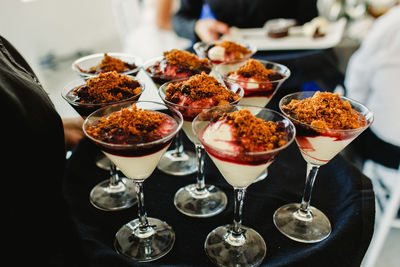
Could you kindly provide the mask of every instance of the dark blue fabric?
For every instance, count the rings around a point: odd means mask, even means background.
[[[326,240],[315,244],[304,244],[293,241],[282,235],[273,225],[272,216],[275,210],[285,204],[300,201],[305,180],[306,164],[294,142],[290,147],[281,153],[270,167],[268,177],[264,180],[249,187],[245,198],[243,214],[243,225],[251,227],[262,235],[267,245],[267,254],[261,266],[325,266],[359,266],[372,237],[375,213],[374,196],[370,180],[364,176],[352,165],[347,162],[340,156],[335,157],[330,163],[320,168],[314,188],[311,204],[324,212],[330,220],[333,228],[332,233]],[[233,189],[222,177],[210,159],[206,156],[206,182],[216,185],[226,192],[228,199],[228,208],[217,216],[203,219],[189,217],[178,212],[173,203],[174,194],[179,188],[195,181],[195,175],[176,177],[164,174],[156,169],[153,174],[144,184],[145,204],[148,216],[164,220],[175,229],[176,237],[175,245],[168,255],[156,261],[143,264],[137,263],[115,252],[113,248],[114,235],[121,226],[131,220],[137,218],[137,206],[121,211],[107,212],[96,209],[89,202],[89,193],[93,186],[108,177],[108,173],[95,166],[95,155],[100,152],[89,140],[83,139],[76,149],[68,162],[68,170],[64,180],[64,193],[80,238],[79,246],[85,257],[79,260],[87,266],[212,266],[203,249],[204,242],[208,233],[218,226],[231,223],[233,219]],[[186,149],[193,149],[193,145],[185,138]]]

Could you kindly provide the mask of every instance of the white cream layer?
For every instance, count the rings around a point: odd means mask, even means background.
[[[103,152],[121,171],[127,178],[141,180],[148,178],[152,173],[156,167],[160,160],[162,156],[169,146],[166,147],[154,153],[147,155],[142,156],[132,157],[119,156],[107,153],[103,151]]]
[[[302,144],[296,141],[300,148],[301,153],[303,157],[306,161],[316,165],[322,165],[328,162],[348,145],[354,138],[347,139],[343,140],[338,140],[334,137],[324,136],[318,136],[314,137],[304,137],[310,144],[312,148],[305,147],[301,147]]]
[[[209,59],[213,60],[214,61],[225,61],[225,48],[220,46],[213,46],[210,50],[209,48],[208,55]]]
[[[243,188],[248,186],[254,182],[268,167],[272,162],[267,163],[258,165],[244,165],[236,163],[225,161],[220,160],[216,158],[209,154],[210,157],[227,182],[231,185],[236,188]]]

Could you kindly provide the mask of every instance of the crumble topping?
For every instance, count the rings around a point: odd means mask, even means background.
[[[235,101],[239,100],[240,95],[233,92],[227,89],[214,77],[202,72],[203,73],[192,76],[187,80],[181,82],[169,84],[166,90],[166,100],[170,101],[174,103],[178,103],[179,99],[182,94],[188,98],[194,101],[209,98],[213,98],[218,105],[225,105]]]
[[[226,53],[231,54],[229,53],[242,54],[247,54],[252,52],[245,47],[234,42],[225,40],[215,44],[218,46],[224,47],[226,52]]]
[[[270,150],[284,146],[287,142],[287,135],[282,126],[272,121],[266,121],[260,118],[255,117],[249,110],[241,110],[230,113],[224,113],[218,120],[225,120],[237,130],[233,134],[237,137],[238,143],[243,151],[255,152],[260,151]]]
[[[77,98],[78,102],[82,103],[95,104],[115,102],[130,98],[140,93],[142,89],[139,82],[125,75],[118,74],[115,70],[112,72],[100,73],[98,76],[88,79],[85,84],[74,89],[73,93]]]
[[[327,92],[320,92],[318,91],[311,97],[301,100],[293,100],[288,104],[282,107],[283,110],[298,120],[309,125],[321,128],[330,129],[354,129],[362,127],[366,124],[365,118],[359,113],[353,109],[348,101],[343,101],[338,94]]]
[[[246,78],[252,78],[257,81],[263,82],[267,82],[271,80],[271,74],[279,74],[274,71],[270,69],[265,68],[263,64],[260,62],[254,59],[248,59],[245,64],[235,71],[236,74],[242,76]],[[230,72],[229,75],[234,73],[235,72]]]
[[[129,64],[119,59],[110,56],[106,53],[105,52],[103,60],[97,65],[90,68],[87,72],[90,73],[96,73],[100,69],[100,73],[112,71],[115,71],[119,73],[124,72],[131,69],[135,69],[137,65],[131,64]]]
[[[157,130],[166,119],[164,114],[147,110],[140,109],[134,104],[129,108],[125,108],[120,111],[111,113],[108,117],[102,117],[95,126],[91,126],[86,129],[87,133],[93,137],[101,140],[116,143],[124,143],[122,142],[118,142],[118,136],[124,137],[124,142],[131,143],[136,143],[146,141],[146,142],[156,140],[155,135],[157,135]]]
[[[164,52],[163,54],[168,63],[179,67],[183,67],[191,70],[195,69],[204,68],[208,68],[209,64],[209,63],[208,59],[200,59],[195,55],[189,52],[176,49],[172,49],[171,51]]]

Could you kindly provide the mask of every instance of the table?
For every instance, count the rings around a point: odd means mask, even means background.
[[[324,212],[332,223],[332,233],[325,241],[313,244],[304,244],[293,241],[282,235],[274,226],[272,216],[275,210],[284,204],[300,201],[305,180],[306,164],[294,142],[277,157],[276,161],[269,167],[268,178],[249,187],[245,199],[243,211],[243,225],[251,227],[261,234],[267,244],[267,254],[261,266],[359,266],[371,240],[374,226],[375,206],[374,195],[370,180],[364,176],[352,165],[339,155],[326,165],[321,167],[315,183],[311,204]],[[207,155],[205,164],[206,182],[219,186],[228,195],[228,205],[225,211],[214,217],[201,219],[188,217],[178,212],[173,203],[174,194],[180,187],[195,182],[195,175],[176,177],[165,174],[156,169],[153,174],[144,182],[145,204],[148,216],[164,220],[173,227],[176,235],[176,241],[170,253],[158,260],[147,263],[138,263],[116,253],[113,248],[114,235],[123,224],[137,217],[137,206],[122,211],[106,212],[94,208],[89,202],[89,193],[93,186],[108,177],[108,173],[96,167],[95,156],[100,150],[86,138],[84,138],[75,149],[68,161],[64,182],[64,195],[77,231],[78,243],[74,246],[80,248],[81,255],[80,263],[86,266],[213,266],[204,252],[203,245],[207,234],[215,228],[222,225],[232,223],[233,217],[233,188],[227,184]],[[192,144],[185,138],[185,148],[193,148]]]

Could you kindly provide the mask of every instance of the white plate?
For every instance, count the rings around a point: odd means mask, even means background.
[[[336,46],[341,41],[347,19],[343,18],[335,22],[331,22],[327,29],[326,35],[324,37],[313,39],[315,38],[299,35],[291,35],[281,38],[269,38],[266,31],[264,28],[252,28],[242,29],[234,27],[231,28],[229,35],[224,35],[221,39],[239,42],[244,42],[252,45],[256,47],[258,51],[263,50],[289,50],[312,49],[327,49]]]

